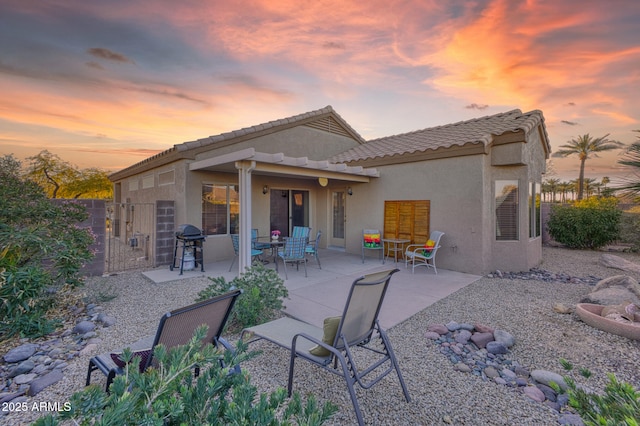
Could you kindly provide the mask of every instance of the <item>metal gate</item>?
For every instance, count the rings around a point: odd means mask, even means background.
[[[106,208],[105,266],[105,273],[114,273],[128,270],[145,269],[153,267],[154,252],[155,207],[154,203],[107,203]]]

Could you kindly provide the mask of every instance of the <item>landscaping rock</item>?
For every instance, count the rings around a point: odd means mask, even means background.
[[[95,325],[93,322],[85,320],[80,322],[76,324],[72,331],[74,334],[78,334],[83,335],[95,329]]]
[[[504,330],[496,329],[493,333],[495,341],[498,342],[502,343],[506,348],[508,348],[512,347],[515,343],[515,337],[506,331]]]
[[[531,370],[531,376],[534,380],[538,382],[549,386],[551,382],[556,383],[561,389],[566,390],[567,386],[565,382],[563,377],[559,374],[550,371],[544,370]]]
[[[27,359],[33,355],[36,351],[39,345],[28,343],[28,344],[24,344],[11,350],[6,354],[4,356],[4,361],[8,363],[14,363],[22,361]]]
[[[610,254],[602,254],[600,258],[600,262],[603,266],[611,268],[618,269],[629,272],[640,273],[640,265],[636,264],[625,259],[619,256],[614,255]]]
[[[54,370],[49,373],[36,379],[31,382],[29,389],[27,393],[28,396],[33,396],[37,394],[47,387],[59,381],[63,378],[63,374],[58,370]]]

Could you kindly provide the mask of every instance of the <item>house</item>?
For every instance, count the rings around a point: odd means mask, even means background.
[[[230,233],[240,233],[240,271],[250,264],[250,231],[254,227],[264,236],[275,228],[287,235],[293,226],[300,225],[323,231],[322,247],[360,254],[363,228],[379,228],[387,236],[400,236],[422,243],[428,236],[429,230],[445,231],[438,257],[438,268],[481,274],[496,270],[513,271],[526,270],[540,264],[542,253],[540,202],[540,187],[550,147],[542,112],[516,110],[422,130],[366,141],[330,106],[318,110],[181,144],[111,175],[116,203],[149,203],[155,205],[157,214],[155,229],[149,237],[157,265],[170,263],[173,250],[173,232],[178,224],[189,223],[201,228],[207,236],[204,246],[205,263],[233,257]],[[127,226],[122,219],[115,226]]]

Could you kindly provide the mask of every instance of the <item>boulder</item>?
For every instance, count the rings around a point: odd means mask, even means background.
[[[619,256],[614,255],[610,254],[602,254],[600,258],[600,262],[603,266],[611,268],[618,269],[629,272],[640,273],[640,265],[636,264],[625,259]]]
[[[581,301],[583,303],[590,303],[604,305],[616,305],[628,301],[640,306],[640,284],[634,278],[623,275],[618,275],[606,278],[598,282],[593,291],[585,296]]]
[[[28,396],[33,396],[39,393],[44,389],[49,386],[54,384],[63,379],[63,374],[58,370],[53,370],[53,371],[32,381],[30,385],[29,389],[27,393]]]

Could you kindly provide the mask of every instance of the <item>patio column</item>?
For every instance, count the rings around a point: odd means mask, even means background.
[[[251,192],[252,185],[251,182],[251,172],[255,169],[256,165],[255,161],[237,161],[234,166],[238,169],[239,177],[239,254],[238,259],[239,275],[245,271],[245,268],[251,266]]]

